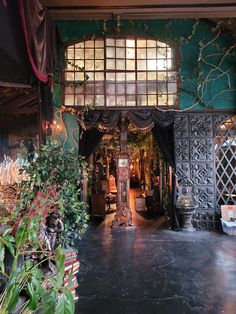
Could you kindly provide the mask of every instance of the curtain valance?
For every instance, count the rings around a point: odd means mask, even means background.
[[[170,125],[174,120],[175,112],[171,111],[171,112],[166,111],[150,110],[136,110],[132,111],[127,111],[127,118],[131,124],[135,126],[138,130],[144,131],[151,130],[155,124],[161,127],[166,127]],[[112,131],[119,123],[121,115],[121,111],[117,110],[103,110],[99,111],[97,110],[93,110],[86,113],[82,116],[78,116],[78,121],[84,130],[90,130],[96,128],[101,131],[105,132],[106,131]]]

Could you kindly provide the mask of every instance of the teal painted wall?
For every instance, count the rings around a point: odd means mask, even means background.
[[[203,57],[208,59],[202,68],[198,69],[198,64],[203,64],[202,60],[199,61],[199,52],[201,48],[201,44],[206,44],[216,37],[217,31],[214,26],[204,21],[200,21],[188,19],[189,20],[134,20],[120,21],[119,34],[124,35],[152,36],[176,46],[179,54],[180,76],[180,109],[188,108],[197,102],[199,104],[192,109],[202,109],[206,108],[215,109],[223,109],[227,110],[236,108],[236,92],[235,61],[236,55],[235,48],[231,50],[229,55],[225,56],[221,62],[222,56],[234,43],[232,38],[222,30],[221,34],[209,45],[203,51]],[[77,41],[94,37],[98,37],[104,34],[109,35],[113,35],[117,33],[117,23],[113,21],[60,21],[58,25],[62,40],[67,45]],[[205,77],[209,76],[203,88],[200,84],[203,80],[197,81],[200,71]],[[220,69],[212,71],[213,67],[220,63]],[[199,103],[205,104],[203,106]]]
[[[61,113],[59,110],[61,106],[62,102],[62,90],[59,78],[56,78],[57,84],[54,84],[54,90],[53,95],[54,99],[55,111],[54,120],[56,124],[52,129],[52,137],[64,146],[65,149],[71,149],[73,148],[76,155],[78,154],[79,132],[79,126],[75,115],[65,114],[67,113]],[[57,126],[59,126],[59,129],[57,129]]]

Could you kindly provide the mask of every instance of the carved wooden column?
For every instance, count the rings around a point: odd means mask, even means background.
[[[122,112],[121,119],[121,124],[120,147],[120,151],[117,155],[116,160],[117,182],[117,211],[113,222],[111,227],[115,227],[126,226],[124,227],[132,226],[132,214],[130,208],[130,157],[127,151],[127,127],[126,112]]]

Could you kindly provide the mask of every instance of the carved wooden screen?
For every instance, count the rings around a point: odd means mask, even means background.
[[[228,204],[236,204],[236,116],[232,116],[225,120],[218,126],[217,131],[215,149],[216,176],[216,204],[219,210],[221,205]]]

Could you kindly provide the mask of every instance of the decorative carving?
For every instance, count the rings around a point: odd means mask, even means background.
[[[181,185],[188,184],[190,180],[190,173],[189,164],[187,163],[178,163],[176,166],[176,174],[178,182]]]
[[[218,135],[223,133],[224,134],[226,130],[226,128],[220,129],[220,127],[224,122],[230,118],[230,115],[214,115],[214,134]]]
[[[116,227],[125,226],[125,227],[132,226],[132,214],[130,208],[130,198],[129,200],[130,194],[130,157],[126,150],[127,150],[127,129],[126,116],[126,112],[123,112],[121,119],[121,126],[120,143],[121,151],[117,155],[116,161],[117,181],[117,211],[112,224],[112,227]]]
[[[191,166],[191,179],[195,185],[213,185],[213,165],[208,163],[209,164],[199,163],[192,163]]]
[[[212,187],[195,187],[195,194],[196,200],[198,204],[198,208],[200,209],[204,209],[208,210],[210,209],[214,209],[214,188]]]
[[[220,220],[220,214],[219,214],[214,211],[206,212],[201,212],[197,211],[193,213],[192,223],[194,227],[198,230],[220,230],[221,227],[219,226],[221,225]]]
[[[174,133],[176,138],[187,138],[188,136],[189,131],[188,124],[188,115],[176,115],[174,123]]]
[[[193,137],[212,137],[213,135],[212,115],[204,114],[200,114],[198,115],[191,115],[190,118],[190,136]]]
[[[176,176],[178,180],[179,188],[192,182],[195,192],[195,196],[201,215],[195,214],[193,219],[194,225],[197,229],[217,229],[220,220],[207,213],[216,213],[220,208],[220,204],[232,203],[236,204],[236,199],[230,196],[236,194],[235,181],[235,177],[236,169],[233,165],[235,158],[234,146],[229,144],[229,138],[233,138],[235,135],[236,122],[232,115],[227,113],[222,114],[212,113],[180,113],[176,115],[174,126],[175,136]]]
[[[175,146],[176,160],[179,161],[188,161],[189,159],[189,141],[186,139],[176,139],[175,142]]]
[[[132,220],[132,215],[131,210],[127,207],[123,206],[115,215],[114,220],[112,223],[112,227],[117,227],[124,226],[126,227],[131,226],[133,225]]]
[[[176,205],[179,221],[181,229],[185,230],[186,231],[193,231],[195,230],[193,226],[191,221],[192,221],[193,214],[197,206],[186,206]]]
[[[190,141],[190,152],[191,160],[194,161],[213,161],[213,139],[193,139],[191,140]]]

